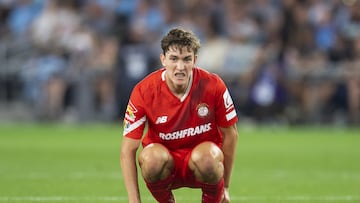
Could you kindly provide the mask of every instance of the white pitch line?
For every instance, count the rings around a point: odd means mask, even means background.
[[[62,174],[62,177],[66,179],[70,179],[72,180],[89,178],[98,179],[122,179],[121,173],[117,172],[73,172],[71,173]],[[13,180],[15,179],[28,180],[26,179],[35,180],[49,179],[59,176],[56,174],[47,173],[39,172],[29,172],[25,174],[7,175],[3,177],[6,179]],[[0,172],[0,176],[2,175]]]
[[[344,202],[351,201],[360,201],[360,196],[349,195],[341,196],[310,196],[300,195],[298,196],[268,196],[270,197],[264,196],[232,196],[231,199],[233,201],[240,202],[245,201],[243,202],[254,201],[261,201],[265,202],[270,201],[286,201],[291,202],[291,201],[314,202],[326,202],[339,201]],[[35,202],[62,202],[66,201],[81,202],[93,201],[112,202],[126,202],[128,197],[122,196],[114,196],[92,197],[87,197],[55,196],[0,196],[0,202],[30,202],[28,201]],[[177,197],[178,201],[185,201],[198,200],[201,198]],[[144,196],[142,200],[153,201],[153,198],[149,196],[145,197]]]

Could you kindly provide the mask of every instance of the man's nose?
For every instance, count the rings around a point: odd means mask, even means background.
[[[185,65],[183,61],[181,60],[179,60],[177,64],[177,69],[180,70],[181,70],[185,69]]]

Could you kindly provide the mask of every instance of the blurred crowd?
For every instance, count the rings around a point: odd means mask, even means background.
[[[128,98],[133,86],[150,72],[161,67],[159,59],[161,37],[172,27],[179,26],[193,30],[200,37],[201,43],[197,66],[219,74],[227,84],[235,102],[240,119],[259,122],[313,123],[338,122],[348,124],[360,124],[360,1],[354,0],[162,0],[0,0],[0,103],[22,100],[32,111],[33,119],[37,120],[106,121],[115,121],[121,119],[125,111]]]

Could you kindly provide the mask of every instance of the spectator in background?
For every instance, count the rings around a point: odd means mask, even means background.
[[[163,21],[164,19],[161,12],[157,1],[153,0],[143,0],[138,3],[133,15],[132,15],[130,19],[129,18],[130,29],[135,30],[139,33],[142,33],[142,37],[144,38],[144,43],[150,43],[154,40],[158,38],[158,37],[161,33],[161,29],[163,25]]]
[[[47,112],[44,117],[58,120],[63,118],[67,119],[69,118],[80,121],[103,120],[109,121],[115,119],[115,91],[114,70],[118,47],[118,43],[116,39],[107,35],[100,35],[94,27],[89,27],[87,22],[91,21],[86,14],[84,16],[80,15],[80,11],[81,7],[72,1],[49,1],[43,11],[35,21],[32,27],[32,38],[35,48],[40,51],[36,57],[35,61],[45,61],[42,66],[37,63],[31,63],[35,65],[32,77],[27,73],[30,69],[24,71],[27,81],[38,82],[38,77],[42,78],[38,85],[35,85],[40,95],[46,95],[43,97],[38,97],[36,104],[42,106],[46,106],[42,109]],[[65,107],[65,95],[69,95],[69,112]],[[66,110],[67,116],[63,117]]]
[[[19,39],[23,38],[27,38],[28,33],[30,28],[33,21],[41,11],[43,5],[40,2],[31,0],[17,0],[19,1],[15,1],[14,6],[9,15],[8,20],[8,27],[10,28],[10,32]]]
[[[249,6],[249,15],[252,16],[258,25],[259,31],[255,42],[259,43],[260,47],[259,55],[254,65],[253,75],[254,79],[250,86],[248,104],[244,111],[247,115],[253,117],[256,121],[265,122],[284,122],[286,115],[285,115],[288,99],[287,100],[288,95],[286,89],[286,71],[285,67],[281,62],[281,28],[283,20],[281,17],[281,11],[279,6],[276,2],[269,0],[257,0]]]
[[[82,18],[79,12],[80,11],[76,4],[72,1],[67,0],[67,1],[56,0],[52,1],[47,1],[45,7],[42,11],[40,15],[35,19],[31,29],[32,38],[33,42],[36,47],[42,47],[46,48],[51,47],[55,48],[68,52],[69,46],[73,46],[72,45],[69,39],[71,39],[73,32],[79,28],[82,22]]]
[[[104,121],[111,121],[116,117],[115,100],[115,68],[118,51],[118,42],[116,38],[107,36],[99,36],[94,32],[86,27],[81,27],[78,31],[73,33],[70,59],[70,68],[67,73],[67,79],[72,88],[72,92],[71,96],[75,113],[75,119],[81,121],[91,121],[95,120]]]
[[[259,41],[260,33],[261,32],[256,21],[249,13],[249,3],[243,3],[235,1],[229,1],[226,7],[228,11],[226,15],[227,28],[226,32],[229,40],[225,55],[223,59],[223,66],[221,70],[219,70],[221,75],[229,86],[229,90],[232,94],[235,102],[240,109],[240,112],[245,112],[248,106],[250,93],[250,89],[255,80],[258,63],[261,49],[261,45]]]
[[[55,1],[48,1],[44,6],[44,7],[39,15],[35,20],[34,18],[34,22],[31,27],[30,34],[32,42],[36,48],[46,48],[46,46],[48,46],[52,47],[52,45],[56,43],[53,41],[57,38],[55,38],[55,33],[59,18],[60,8],[57,2]]]
[[[70,97],[72,102],[68,117],[82,122],[91,121],[110,121],[114,120],[116,116],[115,88],[115,76],[117,56],[118,54],[119,38],[114,36],[115,28],[114,29],[115,17],[115,8],[110,8],[115,2],[90,1],[85,3],[78,9],[83,11],[81,18],[81,22],[68,38],[68,50],[70,65],[70,69],[67,73],[67,77],[70,88]]]
[[[356,125],[360,124],[360,33],[355,39],[353,47],[353,57],[346,68],[345,72],[346,78],[346,83],[348,94],[348,99],[349,113],[348,111],[349,119],[350,123]]]
[[[337,32],[333,13],[332,12],[332,5],[323,1],[317,1],[310,7],[309,16],[309,20],[312,25],[314,28],[314,36],[315,44],[319,50],[325,53],[328,52],[329,49],[333,47],[336,38]]]
[[[115,11],[117,15],[120,15],[125,16],[126,19],[129,19],[134,15],[135,11],[136,8],[139,3],[140,0],[120,0],[115,8]]]
[[[286,122],[285,117],[286,117],[285,113],[288,102],[288,94],[286,90],[286,71],[279,60],[280,50],[280,44],[278,40],[269,40],[262,48],[259,55],[258,60],[254,69],[254,81],[251,83],[248,108],[245,112],[253,117],[258,121],[271,123],[276,122]]]
[[[25,98],[30,104],[36,119],[39,119],[45,121],[51,121],[58,120],[62,116],[63,110],[64,98],[67,85],[65,81],[65,72],[68,67],[67,61],[58,53],[56,49],[42,49],[37,51],[37,55],[30,59],[25,63],[21,74],[24,85],[24,94]]]
[[[222,30],[216,22],[215,16],[209,16],[209,20],[203,24],[204,30],[204,40],[202,44],[203,49],[199,50],[199,56],[197,62],[198,66],[202,67],[206,67],[206,70],[219,74],[222,74],[222,69],[224,65],[224,60],[229,44],[229,40],[222,34]]]
[[[68,85],[66,75],[69,68],[69,62],[67,58],[69,51],[70,38],[66,38],[80,25],[80,19],[75,11],[75,7],[67,1],[60,3],[60,1],[50,1],[45,3],[45,7],[41,12],[34,20],[29,29],[31,43],[33,44],[34,49],[31,51],[35,53],[32,58],[25,62],[22,73],[24,80],[24,91],[25,95],[34,107],[36,117],[42,120],[57,120],[61,118],[64,112],[64,99]]]
[[[94,32],[98,35],[104,36],[111,35],[115,32],[116,28],[116,15],[115,11],[116,7],[116,4],[114,0],[105,1],[101,0],[93,0],[91,1],[87,1],[83,6],[81,9],[82,12],[83,24]]]
[[[64,112],[64,100],[66,92],[68,86],[66,73],[69,69],[69,62],[67,56],[70,51],[69,47],[71,39],[69,38],[80,24],[80,17],[76,12],[76,7],[69,1],[48,1],[40,14],[34,20],[30,28],[30,39],[34,47],[33,52],[36,53],[33,58],[26,62],[23,71],[25,94],[36,108],[34,113],[42,120],[57,120],[61,118]]]
[[[9,16],[9,15],[12,9],[10,3],[11,2],[0,2],[0,37],[3,38],[7,35],[8,35],[9,30],[8,23],[7,24]]]
[[[138,26],[132,26],[130,30],[127,41],[119,47],[120,48],[117,60],[116,84],[117,90],[116,94],[118,110],[118,116],[122,117],[125,113],[128,100],[128,98],[134,85],[154,69],[154,68],[159,66],[156,60],[153,56],[152,50],[150,44],[146,40],[146,36],[144,36],[148,34],[141,29],[139,31]]]
[[[359,36],[360,32],[360,13],[359,11],[360,7],[360,3],[359,1],[355,1],[349,8],[349,16],[342,26],[341,28],[342,33],[344,34],[347,39],[353,40]]]
[[[332,47],[328,44],[317,44],[316,37],[316,31],[317,27],[311,24],[309,18],[309,7],[312,4],[298,3],[294,3],[292,8],[293,12],[288,15],[291,15],[290,19],[293,19],[290,30],[294,31],[291,38],[287,42],[285,49],[286,54],[285,58],[285,62],[287,65],[288,78],[287,87],[293,102],[299,102],[300,110],[301,110],[298,116],[304,122],[321,122],[322,116],[326,105],[330,100],[336,86],[329,80],[325,79],[330,71],[330,67],[327,60],[327,54],[326,50]],[[329,18],[328,14],[323,14],[323,17]],[[319,23],[322,22],[320,18]]]
[[[342,28],[342,33],[346,39],[351,45],[351,59],[346,67],[345,73],[346,77],[346,84],[348,96],[348,104],[349,108],[348,115],[350,123],[356,124],[360,124],[360,90],[359,86],[360,76],[359,71],[360,73],[360,65],[359,61],[360,57],[360,11],[359,13],[360,5],[360,1],[355,1],[349,8],[349,17],[348,19]]]

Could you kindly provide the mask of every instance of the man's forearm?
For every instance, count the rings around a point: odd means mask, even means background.
[[[120,162],[125,185],[128,194],[129,202],[130,203],[141,203],[138,181],[137,169],[136,160],[136,154],[137,148],[139,141],[134,140],[130,139],[124,137],[121,149],[120,158]]]
[[[140,202],[140,196],[138,182],[137,169],[135,161],[132,157],[126,157],[126,156],[121,158],[121,167],[122,169],[125,186],[128,194],[129,202],[133,203]]]
[[[232,173],[233,163],[234,162],[233,153],[228,153],[230,154],[224,153],[224,185],[225,187],[229,187],[231,174]]]
[[[223,147],[224,159],[224,185],[227,189],[229,187],[231,174],[232,172],[233,165],[236,151],[237,140],[238,136],[236,127],[231,127],[231,129],[227,129],[227,131],[224,137]]]

